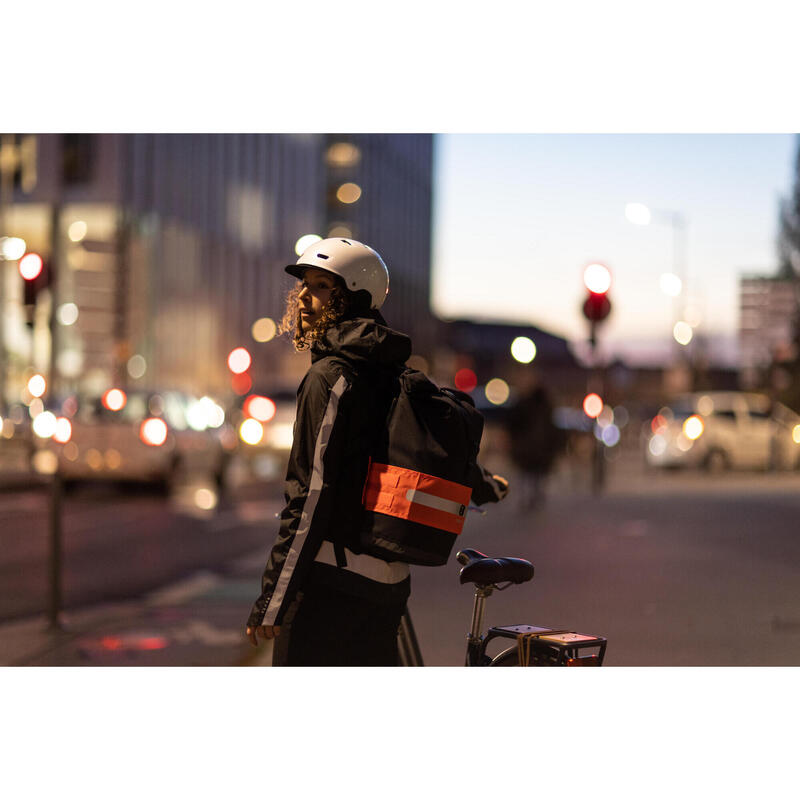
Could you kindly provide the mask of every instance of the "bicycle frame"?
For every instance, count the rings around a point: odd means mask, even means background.
[[[523,624],[491,627],[484,637],[482,631],[486,600],[496,590],[502,590],[511,584],[501,587],[496,584],[476,584],[470,629],[467,638],[465,666],[602,666],[607,643],[605,637],[583,634],[569,630]],[[423,666],[422,657],[408,610],[406,609],[398,633],[398,647],[401,663],[406,666]],[[494,657],[487,656],[488,645],[497,638],[513,640],[513,644]]]

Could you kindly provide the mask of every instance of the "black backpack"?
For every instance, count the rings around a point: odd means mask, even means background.
[[[445,564],[464,523],[472,491],[471,480],[477,469],[476,464],[483,428],[483,419],[469,396],[457,390],[437,387],[422,372],[404,367],[390,379],[388,390],[388,412],[376,435],[363,494],[364,511],[360,539],[367,553],[387,560],[432,566]]]

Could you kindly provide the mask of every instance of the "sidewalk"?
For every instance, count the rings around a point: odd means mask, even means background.
[[[62,630],[49,630],[44,615],[0,625],[0,666],[267,666],[271,664],[271,650],[263,644],[256,650],[244,636],[244,623],[260,584],[260,577],[267,553],[266,548],[225,564],[220,574],[204,571],[135,600],[64,612]]]

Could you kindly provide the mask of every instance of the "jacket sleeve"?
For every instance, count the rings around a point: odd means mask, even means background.
[[[489,502],[497,502],[505,498],[508,492],[508,488],[501,485],[498,481],[493,478],[491,473],[475,461],[471,470],[472,500],[475,504],[480,505]]]
[[[293,443],[288,466],[285,497],[286,505],[282,512],[279,532],[263,573],[261,593],[254,604],[248,620],[248,626],[280,625],[287,609],[303,582],[316,556],[330,521],[331,481],[326,463],[336,463],[336,451],[341,448],[339,432],[343,429],[339,405],[348,386],[345,376],[339,376],[331,386],[325,375],[312,369],[305,377],[298,392],[298,401]]]

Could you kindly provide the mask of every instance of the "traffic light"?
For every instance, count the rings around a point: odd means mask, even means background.
[[[49,286],[51,281],[51,268],[37,252],[27,252],[19,259],[18,268],[24,283],[24,303],[26,307],[29,325],[33,320],[33,310],[36,304],[38,293]]]
[[[583,280],[588,292],[588,296],[583,305],[583,314],[590,322],[595,323],[602,321],[608,316],[611,310],[611,304],[607,295],[611,284],[611,273],[605,265],[598,263],[593,263],[588,265],[584,271]]]

